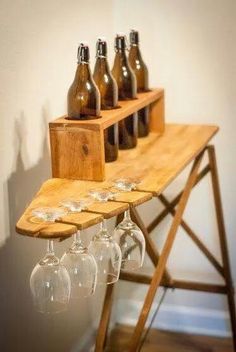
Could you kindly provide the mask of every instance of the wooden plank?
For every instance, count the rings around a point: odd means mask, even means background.
[[[93,204],[88,207],[88,211],[89,211],[97,213],[102,214],[105,219],[108,219],[125,212],[129,207],[130,206],[126,203],[123,203],[111,201],[107,201],[109,202],[94,202]]]
[[[128,203],[135,207],[148,201],[151,199],[152,199],[152,193],[135,191],[131,191],[133,192],[122,192],[117,194],[115,198],[115,200],[119,202],[123,202]]]
[[[101,222],[103,220],[103,216],[100,215],[96,213],[93,213],[85,212],[84,211],[80,213],[72,213],[65,216],[60,219],[60,222],[65,224],[69,224],[76,225],[77,229],[82,230]]]
[[[134,149],[120,151],[118,160],[114,163],[106,163],[105,168],[106,180],[110,180],[121,177],[139,177],[142,182],[138,185],[138,190],[151,192],[155,195],[159,195],[176,177],[206,146],[218,130],[217,126],[171,124],[167,124],[163,135],[159,136],[156,134],[152,133],[146,138],[139,139],[138,146]]]
[[[17,223],[16,226],[16,232],[22,235],[47,239],[48,238],[60,238],[60,239],[69,237],[75,233],[77,229],[76,226],[58,223],[54,223],[50,224],[42,222],[36,223],[34,221],[32,216],[28,217],[24,214]]]
[[[107,111],[103,110],[101,112],[101,118],[92,120],[70,120],[64,118],[67,116],[63,116],[56,120],[49,123],[50,129],[64,129],[75,128],[79,127],[97,130],[104,129],[110,126],[144,107],[154,102],[163,96],[164,92],[163,88],[155,88],[151,90],[152,91],[137,94],[137,99],[126,101],[119,101],[120,108],[112,110]]]
[[[162,330],[151,329],[140,352],[184,352],[233,352],[234,350],[230,338],[226,338],[209,336],[200,336],[200,335],[166,331]],[[106,352],[122,352],[127,351],[127,346],[130,339],[132,335],[133,327],[131,326],[125,326],[117,324],[112,331],[110,335]]]
[[[163,95],[157,100],[150,105],[149,125],[150,130],[151,132],[162,133],[160,134],[164,133],[165,127],[165,107],[164,92]]]
[[[105,164],[104,141],[104,137],[103,130],[85,129],[78,126],[77,128],[69,128],[65,127],[61,129],[50,129],[51,160],[52,172],[53,177],[76,179],[91,180],[101,181],[105,179]]]

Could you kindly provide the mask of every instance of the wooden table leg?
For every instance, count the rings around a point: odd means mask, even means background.
[[[104,303],[100,320],[100,322],[98,330],[96,339],[95,352],[102,352],[104,349],[107,336],[107,331],[108,329],[111,312],[112,306],[112,301],[114,286],[114,284],[109,284],[106,289],[105,297],[104,299]]]
[[[234,346],[234,351],[236,352],[236,316],[234,295],[234,291],[231,274],[229,258],[227,242],[223,213],[219,182],[218,172],[217,167],[216,159],[215,150],[214,146],[209,146],[208,149],[209,160],[211,169],[211,174],[215,206],[217,222],[220,241],[221,252],[222,256],[223,265],[227,290],[228,303],[229,307],[231,322],[232,331]]]
[[[160,285],[165,268],[176,234],[182,218],[183,213],[185,208],[193,186],[196,180],[197,175],[199,167],[201,163],[203,156],[202,152],[195,160],[191,172],[189,176],[184,190],[177,208],[175,216],[172,223],[165,243],[161,254],[160,255],[158,264],[154,272],[151,283],[144,302],[143,307],[141,312],[130,343],[128,351],[131,352],[137,352],[140,341],[145,325],[150,310],[157,290]],[[137,209],[133,209],[134,214]]]
[[[105,346],[106,342],[109,324],[111,314],[113,297],[114,285],[116,284],[109,284],[107,286],[105,295],[104,300],[102,312],[99,325],[96,339],[95,350],[94,352],[100,352],[104,351]],[[120,222],[121,222],[123,218],[123,214],[119,214],[117,217],[116,221],[116,225]]]

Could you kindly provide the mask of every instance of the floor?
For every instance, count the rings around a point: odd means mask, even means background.
[[[170,332],[164,331],[159,331],[152,328],[149,333],[145,342],[140,352],[233,352],[232,342],[231,339],[225,338],[220,338],[204,336],[193,335],[189,335],[181,333]],[[129,340],[133,331],[133,327],[125,326],[118,325],[112,332],[108,341],[106,352],[125,352]]]

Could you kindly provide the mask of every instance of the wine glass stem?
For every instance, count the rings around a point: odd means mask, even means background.
[[[129,209],[125,211],[124,215],[125,219],[130,220],[131,220],[130,209]]]
[[[101,230],[107,230],[107,224],[106,219],[103,219],[102,223],[101,221]]]
[[[47,252],[51,254],[55,253],[54,252],[54,245],[53,240],[48,240],[47,243]]]
[[[80,244],[82,243],[81,236],[81,232],[78,230],[74,235],[74,242]]]

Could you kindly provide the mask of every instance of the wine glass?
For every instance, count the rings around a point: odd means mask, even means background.
[[[100,230],[93,238],[89,245],[89,252],[93,254],[97,263],[98,267],[98,284],[110,284],[114,283],[118,280],[120,272],[121,264],[121,251],[119,246],[113,239],[111,235],[108,231],[106,224],[106,220],[102,221]]]
[[[144,259],[145,253],[145,239],[143,234],[141,230],[131,219],[129,208],[125,213],[122,222],[117,225],[114,231],[114,238],[119,245],[121,250],[122,256],[121,269],[128,270],[136,270],[142,267]],[[114,182],[114,186],[118,189],[122,191],[130,191],[136,188],[137,184],[136,180],[128,178],[129,179],[119,179]]]
[[[97,265],[93,255],[89,253],[87,247],[83,246],[80,235],[80,230],[74,235],[74,239],[72,244],[70,248],[65,252],[61,259],[62,264],[66,267],[69,273],[71,280],[71,298],[76,299],[82,297],[86,297],[92,295],[95,291],[97,280]]]
[[[31,293],[32,293],[34,304],[37,310],[42,313],[58,313],[66,310],[69,302],[71,287],[71,283],[69,275],[67,269],[61,264],[59,259],[55,255],[53,245],[53,240],[49,239],[51,240],[47,240],[47,250],[46,254],[36,265],[31,273],[30,282]]]
[[[46,254],[36,265],[31,273],[30,282],[31,293],[32,293],[34,303],[37,310],[42,313],[57,313],[66,310],[70,297],[71,285],[70,278],[67,269],[61,264],[59,259],[55,256],[53,244],[53,240],[49,239],[47,242],[47,250]],[[32,211],[32,215],[36,218],[37,221],[41,221],[51,223],[55,222],[58,219],[66,214],[64,210],[60,208],[44,207],[37,208]]]
[[[71,297],[75,299],[82,297],[86,297],[92,295],[95,291],[97,280],[97,265],[93,255],[88,252],[88,250],[82,243],[80,231],[74,234],[74,239],[72,244],[70,248],[65,252],[60,261],[64,264],[68,271],[71,279]],[[77,200],[72,198],[65,199],[61,201],[61,205],[67,209],[68,213],[78,213],[86,209],[94,201],[90,198],[86,197]]]

